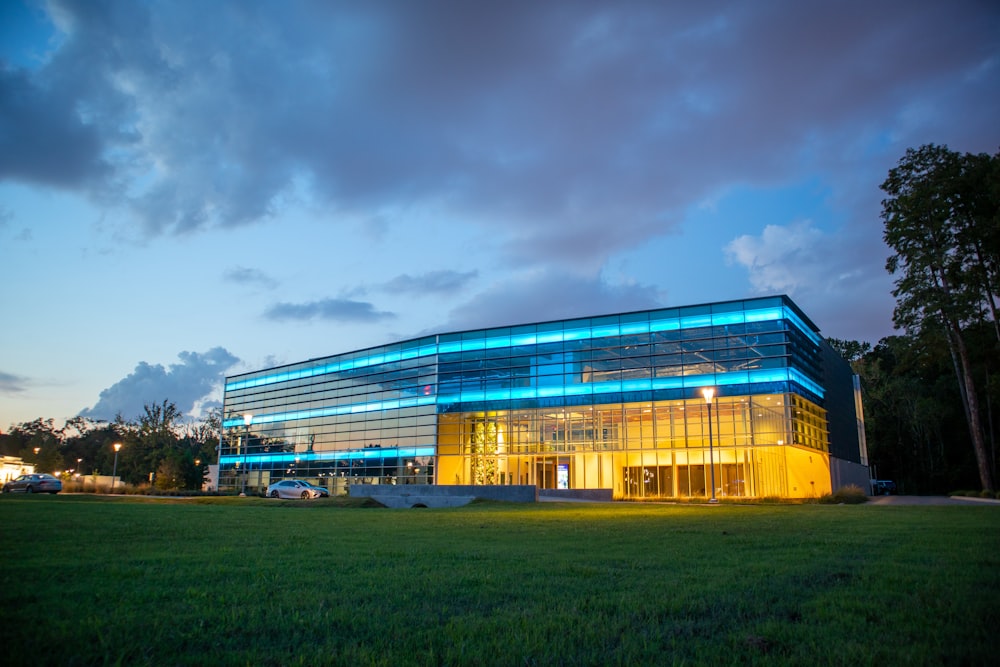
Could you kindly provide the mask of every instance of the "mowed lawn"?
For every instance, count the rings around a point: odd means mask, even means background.
[[[535,505],[479,504],[462,508],[397,510],[345,506],[335,499],[311,502],[243,498],[162,500],[68,496],[0,498],[0,535],[3,551],[0,628],[4,664],[115,665],[750,665],[996,665],[1000,659],[1000,506],[653,505],[544,503]]]

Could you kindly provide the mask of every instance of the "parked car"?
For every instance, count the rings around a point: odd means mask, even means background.
[[[2,488],[3,493],[21,492],[30,494],[33,493],[43,493],[58,494],[62,489],[62,484],[60,480],[53,476],[48,474],[39,474],[38,473],[21,475],[14,479],[4,484]]]
[[[892,480],[872,480],[872,485],[873,495],[877,496],[882,495],[895,495],[897,490],[896,485]]]
[[[310,483],[311,482],[306,482],[310,487],[318,491],[320,495],[319,497],[329,497],[330,495],[329,491],[327,488]]]
[[[273,498],[282,498],[305,499],[316,498],[329,495],[326,489],[311,484],[303,480],[286,479],[270,484],[267,489],[267,496]]]

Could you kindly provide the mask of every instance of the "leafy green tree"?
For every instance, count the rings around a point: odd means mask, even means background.
[[[172,490],[189,488],[189,480],[194,464],[179,451],[172,451],[161,459],[156,471],[154,487],[163,490]]]
[[[216,408],[209,411],[201,421],[190,425],[182,441],[191,454],[198,469],[196,483],[192,488],[199,488],[210,464],[218,461],[219,438],[221,430],[221,408]]]
[[[851,340],[847,340],[832,338],[828,338],[827,341],[843,358],[853,365],[855,364],[872,350],[870,343]]]
[[[55,428],[54,419],[40,419],[11,426],[9,432],[0,434],[0,454],[19,457],[43,472],[76,471],[83,475],[99,474],[112,475],[115,463],[114,443],[123,443],[118,458],[117,474],[127,483],[140,484],[148,482],[150,473],[155,473],[155,486],[164,489],[200,489],[209,464],[217,461],[221,419],[219,410],[212,411],[198,423],[184,423],[182,414],[171,401],[144,405],[144,413],[133,420],[126,420],[119,414],[113,422],[97,421],[83,417],[73,417],[60,429]]]
[[[58,473],[66,469],[62,446],[62,432],[55,428],[53,419],[38,418],[30,422],[26,422],[13,426],[4,441],[4,454],[19,457],[27,463],[33,464],[37,472]]]
[[[118,471],[123,480],[132,484],[141,484],[149,481],[151,473],[155,474],[162,460],[170,453],[178,448],[178,429],[183,415],[170,400],[164,400],[160,403],[144,404],[144,413],[133,421],[124,421],[120,415],[115,419],[123,433],[123,447],[120,454]]]
[[[82,475],[100,474],[111,475],[113,471],[114,443],[122,441],[122,435],[111,422],[93,420],[85,417],[75,417],[68,420],[62,430],[63,442],[62,449],[67,468],[74,468]]]
[[[985,441],[982,414],[966,333],[968,326],[995,318],[996,270],[995,225],[997,217],[995,202],[989,194],[996,185],[988,181],[1000,157],[961,155],[941,146],[927,145],[917,149],[910,149],[880,187],[888,196],[883,202],[884,240],[894,252],[887,260],[886,269],[896,277],[893,294],[898,301],[893,315],[894,323],[912,336],[934,341],[942,334],[952,359],[983,489],[993,490],[993,475]]]
[[[165,400],[158,404],[148,404],[144,406],[144,413],[135,421],[127,423],[126,446],[123,450],[123,465],[119,464],[123,478],[130,483],[137,484],[148,482],[150,473],[154,473],[154,487],[161,489],[200,489],[208,464],[217,460],[217,450],[220,419],[218,411],[212,412],[201,422],[193,424],[185,424],[183,415],[171,401]]]

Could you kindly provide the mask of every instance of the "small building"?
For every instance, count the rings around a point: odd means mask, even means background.
[[[338,493],[348,484],[533,485],[540,489],[609,489],[615,498],[762,497],[815,498],[851,482],[865,489],[869,478],[859,388],[848,364],[828,344],[808,317],[786,295],[433,335],[226,378],[218,488],[260,493],[271,483],[285,477],[307,478]]]
[[[35,472],[34,464],[24,462],[20,457],[9,456],[4,456],[0,457],[0,484],[10,481],[23,474],[31,474]]]

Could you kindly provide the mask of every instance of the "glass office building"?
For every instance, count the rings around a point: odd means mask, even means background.
[[[413,484],[535,485],[541,489],[610,489],[617,498],[707,497],[714,491],[717,497],[816,497],[850,481],[866,487],[868,474],[857,388],[847,364],[821,337],[816,327],[789,298],[780,296],[435,335],[240,375],[226,379],[219,488],[257,493],[283,477],[305,478],[341,493],[349,483]]]

